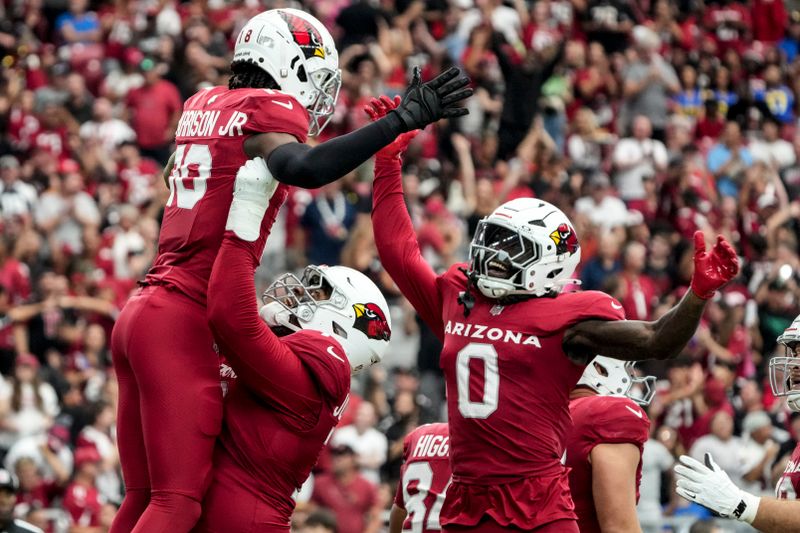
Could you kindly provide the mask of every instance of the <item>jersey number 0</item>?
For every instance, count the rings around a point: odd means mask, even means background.
[[[498,354],[493,345],[482,343],[470,343],[458,352],[456,364],[457,387],[458,393],[458,408],[463,418],[486,419],[497,409],[499,397],[499,381]],[[482,389],[482,396],[480,401],[470,401],[470,363],[473,359],[482,361],[484,368],[484,383]]]

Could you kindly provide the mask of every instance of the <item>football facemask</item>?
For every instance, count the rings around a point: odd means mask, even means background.
[[[769,363],[769,378],[773,394],[777,397],[786,397],[788,406],[794,411],[800,411],[800,317],[799,315],[785,331],[775,340],[784,347],[785,352],[784,356],[773,357]]]

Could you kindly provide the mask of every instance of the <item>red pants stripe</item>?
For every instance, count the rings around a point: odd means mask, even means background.
[[[126,497],[111,529],[111,533],[147,532],[184,533],[189,531],[200,517],[200,503],[211,479],[213,446],[221,428],[222,404],[218,357],[213,346],[213,338],[207,324],[205,308],[176,291],[163,287],[150,286],[142,289],[126,304],[113,330],[112,339],[113,360],[119,383],[118,440],[121,464],[126,488]]]

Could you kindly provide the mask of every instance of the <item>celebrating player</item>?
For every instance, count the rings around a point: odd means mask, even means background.
[[[616,531],[641,532],[636,512],[641,476],[643,446],[649,435],[650,420],[639,406],[648,404],[655,392],[655,377],[640,378],[633,375],[632,369],[634,364],[598,355],[586,368],[571,396],[570,409],[573,425],[566,450],[566,466],[570,468],[569,483],[581,533],[596,533]],[[642,385],[645,393],[641,399],[632,394],[636,385]]]
[[[560,463],[569,426],[569,396],[587,364],[597,353],[607,353],[622,359],[667,358],[677,355],[694,333],[709,297],[738,273],[738,260],[733,249],[721,236],[708,252],[701,232],[695,235],[695,270],[690,289],[678,305],[655,322],[624,321],[620,303],[604,293],[590,291],[562,294],[559,289],[569,281],[580,259],[580,247],[571,222],[558,208],[538,199],[519,199],[507,202],[479,222],[470,250],[470,264],[453,266],[439,277],[423,259],[403,198],[399,155],[410,140],[406,133],[376,159],[372,218],[380,260],[404,295],[444,344],[440,362],[446,380],[453,477],[440,518],[445,531],[503,531],[578,532],[565,466]],[[375,120],[399,103],[384,97],[372,100],[367,110]]]
[[[782,533],[800,530],[800,443],[793,453],[784,473],[779,480],[776,489],[776,498],[758,497],[738,488],[715,462],[710,454],[705,454],[705,465],[688,456],[681,456],[680,463],[674,467],[677,478],[677,493],[686,499],[707,507],[721,516],[749,523],[755,528],[766,533]],[[769,365],[771,386],[775,397],[787,397],[787,403],[791,410],[800,412],[800,316],[798,316],[786,330],[777,338],[777,342],[785,347],[785,356],[772,358]]]
[[[439,516],[451,476],[449,453],[449,432],[447,423],[437,423],[420,426],[404,438],[403,462],[401,469],[401,477],[390,516],[390,533],[399,533],[406,531],[416,533],[431,533],[441,530]]]
[[[190,530],[200,515],[200,502],[210,480],[212,450],[222,422],[222,399],[219,383],[219,365],[206,319],[206,290],[214,259],[221,243],[235,176],[247,159],[262,157],[270,174],[282,183],[314,188],[329,183],[352,170],[402,133],[448,117],[466,114],[466,110],[455,106],[472,91],[463,87],[469,82],[455,68],[422,85],[417,69],[403,104],[382,120],[312,148],[304,144],[307,135],[319,133],[331,117],[340,86],[337,52],[332,37],[317,19],[301,11],[280,8],[257,15],[246,24],[236,40],[229,87],[214,87],[197,93],[187,101],[176,131],[177,148],[165,172],[170,188],[159,241],[159,253],[141,288],[124,307],[112,335],[113,359],[120,386],[118,438],[126,495],[111,532],[181,533]],[[276,190],[254,246],[259,251],[287,193],[285,184]]]
[[[282,276],[266,290],[260,314],[254,299],[254,272],[260,260],[259,228],[276,183],[260,160],[249,161],[237,177],[226,232],[211,275],[208,294],[209,321],[222,353],[235,374],[225,400],[225,423],[215,450],[213,480],[203,502],[203,515],[196,531],[206,532],[288,531],[295,503],[291,496],[304,482],[347,405],[351,374],[380,360],[387,349],[391,332],[388,307],[378,288],[365,275],[347,267],[307,267],[301,280],[289,273]]]

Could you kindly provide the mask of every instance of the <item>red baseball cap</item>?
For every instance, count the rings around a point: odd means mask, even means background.
[[[16,359],[16,366],[29,366],[38,369],[40,364],[37,358],[33,355],[29,353],[23,353],[18,355]]]
[[[94,445],[90,446],[82,446],[77,448],[74,453],[74,460],[75,468],[78,469],[85,464],[90,463],[98,463],[102,461],[102,458]]]
[[[76,172],[80,172],[80,166],[75,160],[71,159],[65,159],[59,162],[58,172],[61,174],[64,174]]]

